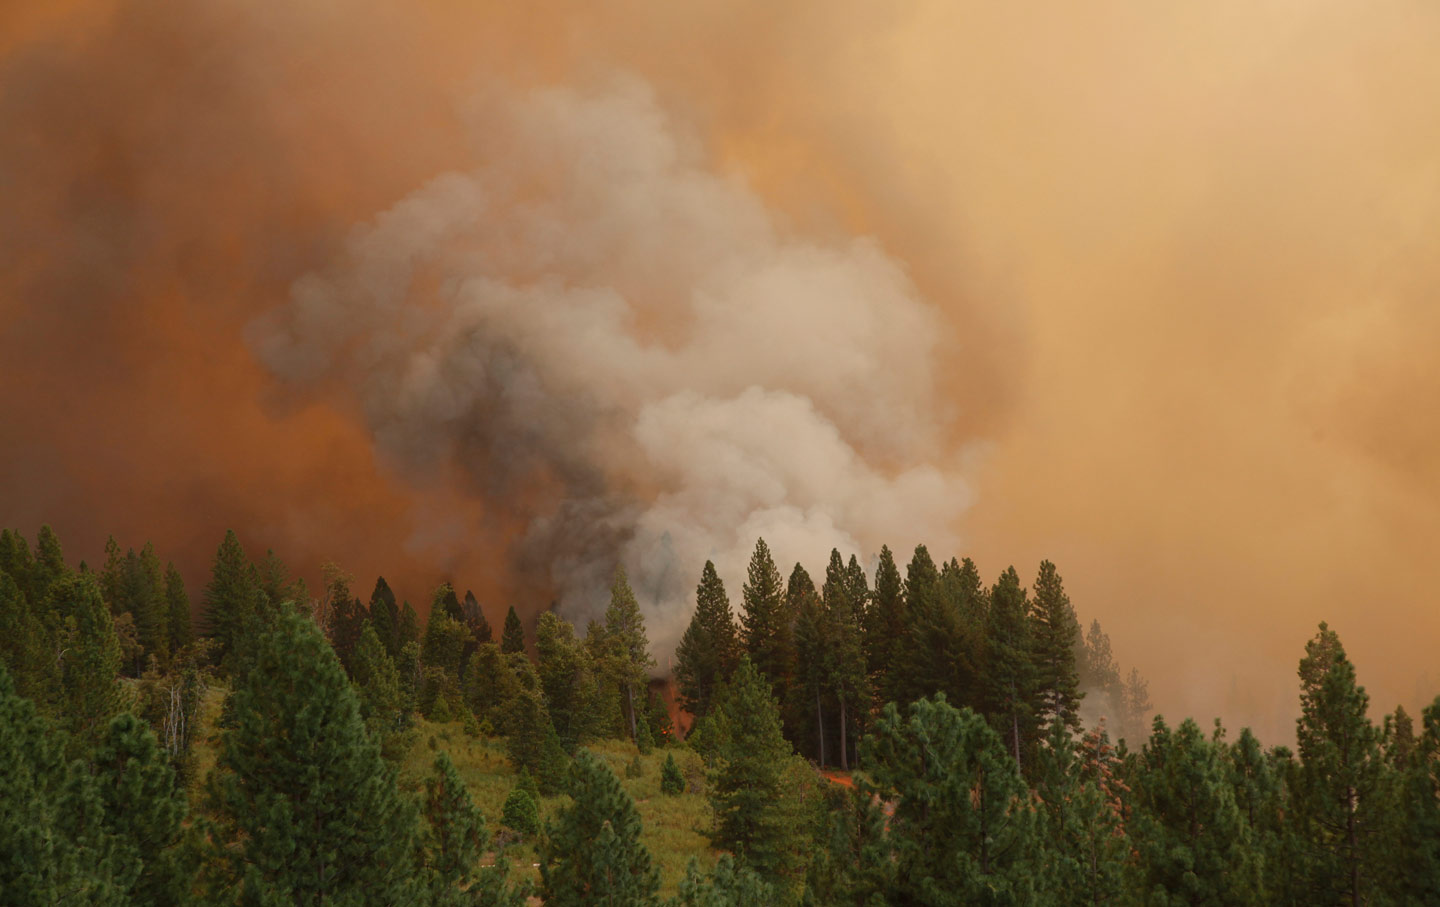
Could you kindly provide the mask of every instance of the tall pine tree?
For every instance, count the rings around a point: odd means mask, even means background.
[[[711,561],[706,560],[696,592],[696,609],[678,647],[674,671],[682,706],[698,720],[708,714],[717,685],[729,677],[738,661],[737,630],[725,588]]]

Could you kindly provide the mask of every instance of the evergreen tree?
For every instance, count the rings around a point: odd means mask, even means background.
[[[880,866],[882,903],[895,904],[964,905],[1034,903],[1048,891],[1039,857],[1039,820],[1016,765],[996,732],[970,710],[955,710],[940,696],[911,703],[904,718],[894,704],[888,704],[861,748],[861,761],[867,776],[861,791],[895,804],[883,845],[890,857]]]
[[[442,584],[433,592],[430,610],[432,617],[439,610],[457,623],[464,623],[464,612],[453,586],[447,582]]]
[[[88,773],[79,762],[66,764],[59,737],[52,732],[29,700],[18,695],[5,667],[0,664],[0,892],[7,907],[53,907],[57,905],[120,907],[129,903],[127,893],[135,879],[136,863],[115,858],[115,841],[103,825],[104,806]]]
[[[220,890],[237,891],[242,902],[316,905],[335,902],[382,905],[414,902],[416,815],[396,791],[394,777],[367,736],[356,697],[334,653],[312,621],[293,612],[284,614],[255,641],[255,669],[239,677],[232,693],[234,726],[222,735],[216,773],[211,783],[211,806],[218,823],[212,861],[230,872],[219,880]]]
[[[428,827],[426,847],[435,903],[459,903],[459,889],[467,888],[473,881],[478,869],[481,856],[488,847],[490,838],[484,818],[475,806],[448,753],[441,751],[434,760],[431,778],[427,779],[424,812]]]
[[[825,699],[829,692],[835,646],[830,634],[831,628],[808,578],[797,564],[790,583],[792,593],[786,597],[795,616],[794,633],[794,668],[789,707],[791,736],[802,744],[808,740],[814,748],[815,759],[822,766],[827,763],[826,752]]]
[[[477,647],[493,641],[493,631],[485,616],[479,603],[472,591],[467,590],[462,603],[465,624],[470,628]]]
[[[215,640],[215,654],[217,659],[223,659],[231,653],[250,619],[256,612],[256,593],[260,590],[257,580],[234,531],[228,530],[219,548],[212,569],[212,577],[204,592],[202,603],[201,633]]]
[[[54,660],[51,654],[50,640],[40,619],[27,600],[19,582],[8,573],[0,573],[0,664],[7,665],[19,696],[32,699],[48,698],[56,681],[54,677]]]
[[[518,784],[508,795],[503,807],[502,818],[503,825],[525,838],[529,838],[538,833],[540,826],[539,814],[536,796]]]
[[[1018,765],[1022,765],[1025,752],[1035,739],[1036,721],[1034,703],[1036,681],[1027,596],[1012,566],[1003,574],[992,591],[988,616],[986,682],[988,710]]]
[[[408,725],[408,711],[398,671],[394,662],[386,651],[372,623],[366,621],[354,654],[351,676],[359,699],[361,714],[371,739],[379,745],[382,753],[388,759],[398,759],[403,755],[405,732]]]
[[[487,721],[498,731],[503,733],[505,706],[515,698],[519,691],[518,684],[506,658],[523,656],[505,656],[494,642],[481,645],[472,657],[466,673],[462,690],[465,704],[481,721]]]
[[[1041,563],[1034,589],[1035,595],[1031,622],[1038,705],[1038,718],[1047,724],[1051,717],[1058,717],[1074,731],[1080,731],[1079,704],[1082,697],[1074,652],[1081,641],[1078,621],[1054,564],[1047,560]]]
[[[1077,671],[1080,687],[1091,700],[1099,703],[1099,718],[1111,721],[1115,726],[1121,739],[1134,739],[1141,743],[1148,733],[1143,727],[1129,735],[1124,720],[1126,714],[1121,677],[1113,656],[1111,643],[1098,620],[1093,620],[1077,655]]]
[[[593,735],[596,728],[595,704],[598,699],[588,654],[575,635],[573,626],[550,611],[540,616],[536,630],[537,670],[551,720],[563,746],[570,752]]]
[[[1128,734],[1138,737],[1153,707],[1148,694],[1148,684],[1140,674],[1138,669],[1132,668],[1121,690],[1122,714],[1122,725]]]
[[[747,572],[747,580],[742,589],[741,637],[745,651],[755,667],[770,683],[772,692],[778,698],[783,696],[791,668],[792,650],[791,626],[786,614],[784,584],[763,537],[757,541]]]
[[[871,692],[863,645],[863,633],[860,621],[863,614],[863,603],[855,597],[864,593],[852,587],[852,575],[842,563],[837,549],[833,549],[822,592],[824,617],[832,649],[828,667],[827,686],[836,701],[838,709],[838,724],[839,760],[842,770],[849,771],[850,738],[856,729],[855,720],[865,712],[871,697]],[[863,590],[863,573],[860,578]]]
[[[707,559],[696,592],[696,609],[677,649],[674,673],[682,705],[693,716],[700,719],[708,713],[717,684],[729,677],[738,659],[737,629],[724,586],[711,562]]]
[[[398,656],[401,644],[400,635],[400,613],[395,596],[384,576],[379,576],[370,598],[368,608],[372,624],[379,639],[392,659]]]
[[[1139,857],[1139,885],[1148,903],[1159,905],[1215,905],[1259,903],[1261,863],[1231,788],[1223,744],[1206,739],[1196,723],[1188,718],[1174,733],[1157,717],[1153,732],[1129,778],[1135,801],[1132,835]]]
[[[522,624],[512,605],[508,610],[505,620],[501,640],[501,653],[525,653],[525,638]]]
[[[1107,774],[1097,757],[1108,748],[1097,734],[1086,740],[1094,764],[1085,764],[1086,755],[1073,741],[1068,723],[1057,716],[1052,719],[1044,745],[1037,751],[1037,792],[1045,813],[1046,860],[1053,876],[1055,903],[1079,906],[1120,902],[1126,892],[1126,869],[1132,844],[1125,835],[1121,803],[1117,802]]]
[[[547,823],[545,839],[541,842],[540,855],[543,900],[558,907],[637,907],[658,904],[659,874],[640,838],[642,829],[638,811],[618,779],[599,758],[582,749],[570,769],[569,792],[573,802],[560,809],[553,823]]]
[[[412,643],[418,644],[420,637],[420,632],[418,616],[408,601],[404,601],[401,606],[396,639],[399,649],[403,651],[406,645]]]
[[[38,533],[34,561],[30,573],[31,585],[27,596],[31,602],[43,605],[50,601],[52,589],[63,580],[68,578],[71,573],[65,561],[59,538],[50,526],[42,525]]]
[[[675,760],[673,753],[669,753],[662,765],[661,776],[661,792],[668,795],[677,795],[684,792],[685,786],[685,780]]]
[[[192,870],[180,845],[186,804],[166,755],[147,725],[132,715],[122,713],[114,718],[93,758],[97,790],[104,809],[104,826],[115,839],[117,863],[125,867],[125,876],[134,878],[127,892],[132,904],[171,905],[186,903]]]
[[[541,794],[552,795],[562,789],[568,761],[561,742],[550,719],[542,694],[538,689],[522,687],[512,701],[507,744],[510,761],[517,770],[529,770],[536,779]]]
[[[867,659],[879,693],[885,700],[896,701],[900,698],[902,677],[897,669],[904,648],[908,625],[903,594],[903,584],[892,553],[887,546],[882,546],[875,577],[875,587],[866,616]]]
[[[617,566],[612,586],[610,603],[605,615],[606,666],[605,671],[620,692],[630,726],[631,738],[637,740],[638,714],[636,702],[637,693],[645,689],[648,679],[648,669],[656,664],[649,652],[649,645],[643,619],[623,566]]]
[[[58,650],[62,652],[60,676],[61,711],[65,725],[75,736],[71,746],[72,755],[97,742],[112,718],[122,707],[121,692],[116,682],[121,662],[120,645],[109,610],[103,601],[98,583],[92,574],[77,574],[57,580],[49,594],[63,623],[62,637]]]
[[[32,576],[34,569],[34,558],[22,533],[14,530],[5,529],[0,531],[0,572],[9,575],[21,592],[35,604],[33,597]]]
[[[715,712],[721,728],[716,764],[710,778],[710,800],[716,818],[711,840],[717,848],[734,853],[741,864],[756,871],[767,882],[781,882],[793,875],[797,867],[802,833],[790,812],[794,798],[785,771],[793,750],[782,735],[777,707],[769,691],[769,685],[748,658],[743,656],[731,681],[717,698]]]
[[[730,854],[722,854],[708,877],[702,876],[697,861],[692,857],[687,865],[686,874],[680,883],[677,897],[669,902],[670,907],[771,907],[778,902],[776,891],[751,870],[737,867]]]
[[[193,637],[191,622],[190,603],[183,579],[178,571],[171,562],[166,568],[164,579],[164,595],[169,635],[169,647],[171,652],[177,652],[191,644]]]
[[[1369,697],[1356,682],[1355,672],[1336,634],[1323,621],[1300,663],[1302,715],[1297,722],[1297,742],[1301,765],[1297,785],[1296,813],[1315,860],[1310,869],[1313,903],[1349,903],[1358,905],[1372,899],[1380,884],[1386,843],[1383,833],[1391,806],[1390,783],[1380,745],[1380,734],[1367,717]]]
[[[1393,893],[1399,903],[1424,904],[1440,890],[1440,696],[1422,711],[1422,730],[1406,760],[1400,779],[1403,829],[1397,843],[1392,878],[1397,890]]]

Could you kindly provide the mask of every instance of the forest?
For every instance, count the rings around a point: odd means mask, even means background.
[[[193,593],[149,543],[137,551],[110,540],[102,566],[68,562],[56,533],[42,526],[32,545],[20,531],[0,533],[0,899],[6,905],[732,905],[1416,905],[1440,903],[1440,697],[1419,716],[1374,713],[1339,637],[1324,623],[1299,647],[1295,746],[1266,746],[1247,730],[1154,716],[1139,672],[1122,673],[1098,622],[1084,631],[1055,565],[1044,561],[1029,586],[1012,566],[989,585],[969,558],[937,561],[920,545],[903,567],[886,547],[871,570],[836,551],[815,577],[797,563],[786,578],[759,539],[736,603],[711,562],[699,567],[692,617],[673,655],[657,664],[636,594],[619,566],[602,616],[580,629],[550,610],[528,622],[511,606],[496,634],[475,596],[444,582],[417,609],[380,578],[364,600],[341,568],[325,565],[322,588],[308,589],[273,551],[253,559],[232,531],[221,542],[204,586]]]

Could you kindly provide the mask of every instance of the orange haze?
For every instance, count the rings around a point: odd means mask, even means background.
[[[107,533],[136,546],[149,537],[197,582],[225,527],[307,569],[333,558],[369,581],[382,571],[417,602],[442,574],[483,594],[495,618],[509,596],[540,595],[507,550],[525,519],[514,497],[498,507],[474,474],[442,460],[428,470],[401,469],[374,442],[363,402],[334,380],[297,393],[261,366],[246,335],[257,315],[283,305],[295,280],[330,261],[351,232],[443,172],[473,167],[484,143],[467,111],[537,85],[588,87],[620,71],[644,82],[714,171],[744,179],[788,231],[832,245],[871,235],[939,314],[936,369],[948,470],[962,470],[969,490],[948,527],[986,574],[1056,560],[1083,619],[1101,619],[1123,664],[1140,667],[1161,710],[1252,723],[1272,738],[1288,736],[1295,703],[1294,662],[1319,619],[1337,627],[1380,707],[1426,702],[1440,687],[1431,663],[1440,633],[1433,567],[1440,559],[1440,265],[1434,247],[1440,203],[1440,8],[1424,0],[1029,3],[707,2],[542,3],[77,0],[0,11],[0,525],[55,524],[72,556],[97,559]]]

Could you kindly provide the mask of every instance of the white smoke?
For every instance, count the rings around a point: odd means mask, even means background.
[[[583,620],[602,606],[615,560],[628,565],[658,652],[668,652],[684,626],[702,561],[713,558],[736,596],[756,537],[766,538],[784,571],[795,560],[819,567],[832,547],[869,556],[885,542],[901,551],[918,541],[953,546],[953,523],[970,500],[957,460],[941,443],[951,416],[934,380],[943,326],[898,265],[870,239],[825,244],[793,236],[742,181],[709,167],[702,148],[670,122],[646,84],[619,77],[593,93],[558,88],[477,107],[478,167],[436,178],[354,233],[335,262],[295,283],[288,304],[253,325],[252,340],[264,363],[286,380],[358,395],[381,455],[413,476],[459,464],[477,495],[528,520],[530,529],[517,551],[523,568],[545,570],[569,616]]]

